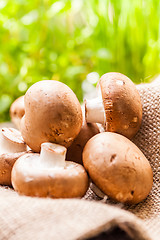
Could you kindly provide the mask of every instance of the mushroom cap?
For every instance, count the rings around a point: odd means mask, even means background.
[[[24,139],[31,149],[36,152],[40,152],[40,147],[43,142],[50,142],[57,143],[66,147],[69,147],[78,134],[81,128],[82,124],[82,113],[80,104],[76,96],[70,88],[64,84],[60,82],[52,80],[45,80],[36,83],[29,88],[25,95],[25,114],[21,122],[21,132]]]
[[[12,104],[10,108],[10,114],[11,120],[19,130],[20,128],[20,122],[25,113],[24,100],[24,96],[20,96],[22,97],[17,98]]]
[[[25,154],[27,153],[25,152],[20,152],[16,153],[12,153],[2,154],[0,156],[0,184],[3,185],[11,186],[12,185],[11,182],[11,173],[13,166],[17,159],[24,155]]]
[[[90,177],[92,180],[100,190],[113,199],[120,202],[132,204],[136,204],[146,198],[150,191],[152,187],[153,181],[153,176],[151,167],[148,161],[142,152],[138,148],[135,144],[125,137],[119,134],[109,132],[105,132],[96,135],[88,141],[84,149],[83,154],[83,163],[85,168],[88,172]]]
[[[134,84],[128,77],[120,73],[112,72],[111,73],[107,73],[102,76],[99,81],[98,86],[100,86],[105,111],[106,119],[106,131],[119,133],[125,136],[130,139],[136,134],[140,127],[142,119],[142,108],[141,99],[139,93]]]
[[[65,168],[44,168],[43,164],[40,163],[40,154],[26,154],[18,159],[14,165],[12,172],[12,184],[15,190],[20,194],[31,196],[43,197],[62,198],[67,198],[82,197],[88,189],[88,177],[86,172],[82,165],[72,162],[66,162]]]
[[[82,153],[85,145],[89,139],[100,132],[98,127],[97,124],[93,123],[87,123],[85,119],[85,114],[83,114],[83,123],[80,131],[78,135],[75,139],[72,144],[67,150],[67,152],[66,159],[70,161],[76,162],[80,164],[83,164],[82,159]]]

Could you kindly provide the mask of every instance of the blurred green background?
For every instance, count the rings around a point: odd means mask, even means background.
[[[143,1],[139,0],[70,0],[53,1],[47,0],[0,0],[0,121],[5,121],[9,119],[9,108],[11,103],[19,96],[24,94],[28,87],[37,81],[44,79],[54,79],[62,81],[72,88],[81,102],[83,98],[83,94],[90,85],[94,85],[99,77],[103,74],[110,71],[117,71],[125,74],[131,78],[135,83],[148,81],[160,71],[160,0],[147,0]]]

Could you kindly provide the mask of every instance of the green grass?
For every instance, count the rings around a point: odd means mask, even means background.
[[[100,75],[110,71],[116,71],[124,73],[136,83],[149,81],[154,76],[159,73],[160,65],[160,2],[157,0],[148,0],[144,1],[138,0],[76,0],[72,1],[66,0],[57,1],[43,0],[1,0],[0,3],[0,121],[4,121],[9,119],[8,113],[11,102],[19,96],[24,94],[28,87],[37,81],[44,79],[54,79],[62,81],[72,88],[81,102],[83,98],[82,83],[90,72],[96,72]]]

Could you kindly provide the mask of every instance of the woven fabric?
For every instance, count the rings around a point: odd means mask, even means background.
[[[141,150],[150,162],[153,172],[153,177],[154,181],[151,193],[148,197],[144,202],[140,203],[134,207],[126,208],[134,213],[139,217],[145,220],[147,226],[153,238],[159,240],[160,238],[160,79],[156,79],[152,84],[142,84],[137,87],[139,91],[142,99],[143,107],[143,116],[142,125],[140,130],[135,137],[133,141]]]
[[[137,86],[141,96],[143,104],[143,116],[142,125],[140,130],[135,137],[133,141],[143,152],[150,162],[153,170],[154,180],[152,191],[145,201],[133,206],[128,206],[115,203],[108,199],[106,203],[102,203],[99,197],[97,197],[90,188],[84,198],[85,199],[67,199],[63,200],[31,198],[30,197],[20,196],[11,189],[3,187],[0,188],[0,239],[8,240],[19,240],[23,239],[27,240],[34,239],[52,239],[57,240],[62,239],[66,240],[73,239],[86,239],[95,236],[101,232],[108,231],[115,226],[118,226],[125,231],[132,239],[139,240],[160,240],[160,230],[160,152],[160,111],[159,107],[160,103],[160,80],[157,80],[150,84],[142,84]]]
[[[62,240],[85,239],[94,236],[103,231],[107,231],[115,226],[118,226],[122,229],[124,229],[132,239],[141,240],[149,240],[149,239],[142,222],[138,218],[126,211],[122,210],[117,207],[110,206],[92,201],[87,201],[80,199],[63,199],[58,200],[48,199],[42,199],[20,196],[17,193],[10,189],[0,188],[0,201],[1,205],[0,210],[0,239],[11,240],[29,240],[33,239],[36,240],[47,239]]]

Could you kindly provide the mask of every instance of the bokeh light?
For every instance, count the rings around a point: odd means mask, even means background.
[[[12,101],[24,93],[35,82],[45,79],[54,79],[66,83],[76,94],[81,102],[86,94],[93,90],[98,79],[98,77],[107,72],[113,71],[117,71],[125,74],[129,77],[136,83],[150,81],[151,78],[159,74],[160,64],[160,2],[157,0],[136,0],[132,1],[120,0],[92,0],[88,1],[82,0],[61,0],[57,1],[45,0],[28,1],[24,0],[1,0],[0,3],[0,121],[5,121],[9,119],[9,108]]]

